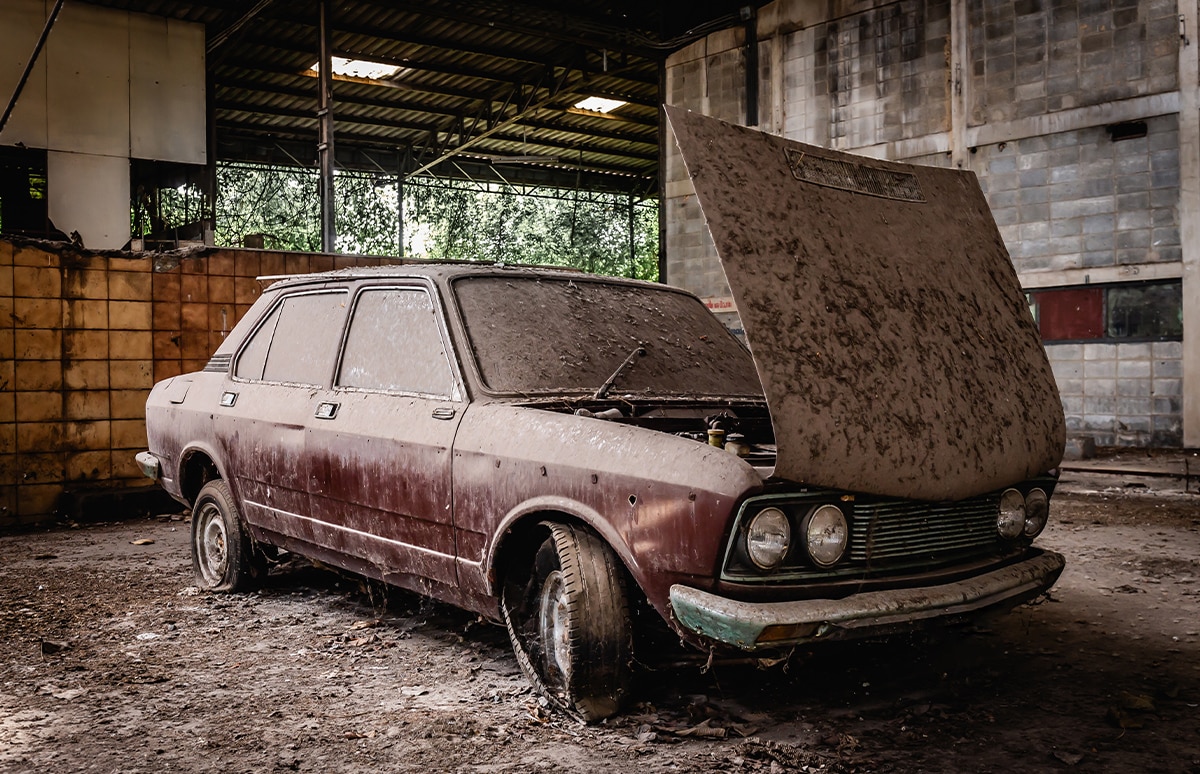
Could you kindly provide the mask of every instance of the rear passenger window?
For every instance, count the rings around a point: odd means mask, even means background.
[[[385,288],[362,291],[356,303],[345,345],[338,385],[344,387],[413,393],[449,398],[454,394],[454,380],[441,335],[434,306],[428,293],[420,289]]]
[[[238,358],[234,374],[238,378],[319,386],[325,385],[331,372],[345,316],[348,294],[344,292],[328,292],[287,296],[276,306],[245,344]]]

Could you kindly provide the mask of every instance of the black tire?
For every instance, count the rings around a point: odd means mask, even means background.
[[[594,534],[572,525],[547,524],[550,534],[536,552],[531,572],[512,575],[504,585],[502,608],[519,665],[528,678],[555,706],[592,723],[617,713],[629,687],[632,670],[632,643],[628,601],[621,566],[610,548]]]
[[[191,533],[192,564],[195,581],[199,587],[219,592],[233,592],[252,588],[266,573],[266,560],[247,533],[242,522],[233,497],[225,481],[218,479],[209,482],[200,490],[193,507]]]

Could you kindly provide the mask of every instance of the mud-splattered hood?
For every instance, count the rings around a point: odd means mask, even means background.
[[[797,143],[674,108],[666,111],[728,279],[771,411],[779,453],[775,476],[789,480],[887,496],[934,500],[957,499],[993,490],[1052,468],[1061,461],[1066,429],[1056,384],[1006,250],[973,173],[884,162]]]

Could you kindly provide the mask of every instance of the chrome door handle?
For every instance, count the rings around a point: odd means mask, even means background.
[[[456,414],[456,409],[444,407],[440,407],[433,410],[432,415],[435,419],[446,420],[452,419]]]

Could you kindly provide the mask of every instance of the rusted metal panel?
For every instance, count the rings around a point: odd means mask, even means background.
[[[471,406],[455,438],[455,524],[460,557],[460,582],[482,594],[494,591],[484,575],[495,559],[496,543],[516,518],[531,510],[554,511],[585,521],[611,544],[653,605],[665,613],[669,584],[680,582],[708,586],[712,584],[732,511],[741,497],[761,487],[761,479],[751,466],[728,452],[689,439],[597,419],[502,404]]]
[[[1056,384],[1006,250],[973,173],[877,161],[789,141],[670,107],[668,115],[737,304],[771,410],[778,446],[777,477],[879,495],[930,500],[958,499],[990,491],[1050,469],[1061,461],[1066,429]]]

